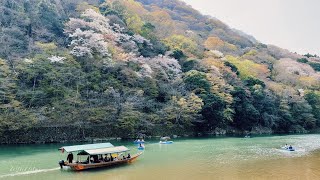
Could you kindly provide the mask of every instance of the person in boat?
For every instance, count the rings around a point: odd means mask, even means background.
[[[287,144],[283,147],[286,149],[290,148],[289,147]]]
[[[293,148],[291,145],[287,148],[290,150],[294,149]]]
[[[114,161],[114,159],[112,155],[111,154],[110,161]]]
[[[72,152],[70,152],[67,157],[67,161],[70,163],[74,162],[73,161],[73,156]]]
[[[100,162],[98,156],[99,155],[93,155],[94,163],[99,163]]]
[[[127,159],[130,159],[131,157],[130,153],[128,153]]]
[[[126,160],[126,157],[124,155],[122,160]]]
[[[85,164],[88,164],[90,161],[90,156],[88,156],[85,162]]]
[[[114,157],[114,161],[118,161],[118,158],[116,157]]]
[[[107,162],[109,162],[109,159],[107,155],[105,155],[104,161]]]

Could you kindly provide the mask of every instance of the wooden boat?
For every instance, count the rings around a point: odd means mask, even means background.
[[[64,162],[62,159],[59,163],[60,167],[66,166],[71,168],[73,170],[78,171],[97,168],[107,167],[127,163],[131,163],[137,159],[142,153],[142,151],[132,156],[128,152],[130,151],[127,147],[123,146],[119,146],[115,147],[110,143],[102,143],[98,144],[74,146],[68,146],[60,148],[63,152],[65,151],[70,153],[74,152],[78,152],[77,155],[77,161],[72,163]],[[87,159],[84,162],[83,159]],[[102,157],[105,156],[105,158]]]

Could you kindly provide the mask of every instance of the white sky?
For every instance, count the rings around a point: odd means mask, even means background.
[[[224,22],[231,27],[235,28],[254,36],[258,40],[266,44],[273,44],[286,49],[303,54],[309,52],[313,54],[320,54],[320,0],[182,0],[204,14],[213,16]]]

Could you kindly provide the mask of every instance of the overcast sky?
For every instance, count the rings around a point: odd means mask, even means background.
[[[191,5],[205,15],[210,15],[219,19],[227,24],[231,27],[235,28],[254,36],[258,40],[266,44],[272,44],[303,54],[309,52],[313,54],[320,54],[320,0],[181,0]]]

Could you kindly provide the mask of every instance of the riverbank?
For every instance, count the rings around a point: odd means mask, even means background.
[[[70,126],[66,127],[65,126],[61,127],[36,127],[25,130],[8,131],[4,133],[0,138],[0,144],[34,144],[57,143],[65,143],[72,142],[70,143],[81,142],[103,142],[111,140],[122,139],[135,139],[139,133],[144,135],[144,138],[157,138],[162,136],[181,137],[193,137],[216,136],[230,136],[261,135],[284,134],[282,133],[274,132],[270,129],[266,128],[255,128],[251,131],[238,131],[234,129],[230,128],[226,130],[218,128],[211,132],[200,133],[180,128],[170,128],[163,126],[154,126],[147,130],[141,131],[136,134],[126,134],[120,131],[114,127],[109,127],[107,128],[99,126],[84,127],[74,126]],[[320,129],[311,132],[307,131],[302,131],[290,132],[290,134],[299,134],[316,133],[320,133]]]
[[[179,128],[168,128],[161,126],[154,126],[147,130],[141,131],[136,134],[125,134],[125,132],[119,130],[114,127],[107,127],[109,128],[98,126],[84,127],[74,126],[70,126],[66,127],[64,126],[62,127],[36,127],[25,130],[8,131],[4,132],[2,136],[0,136],[0,144],[36,144],[55,143],[78,142],[93,142],[106,141],[116,139],[126,139],[137,138],[137,134],[145,134],[146,137],[157,137],[170,135],[171,136],[175,135],[178,136],[194,136],[195,134],[191,131]]]

